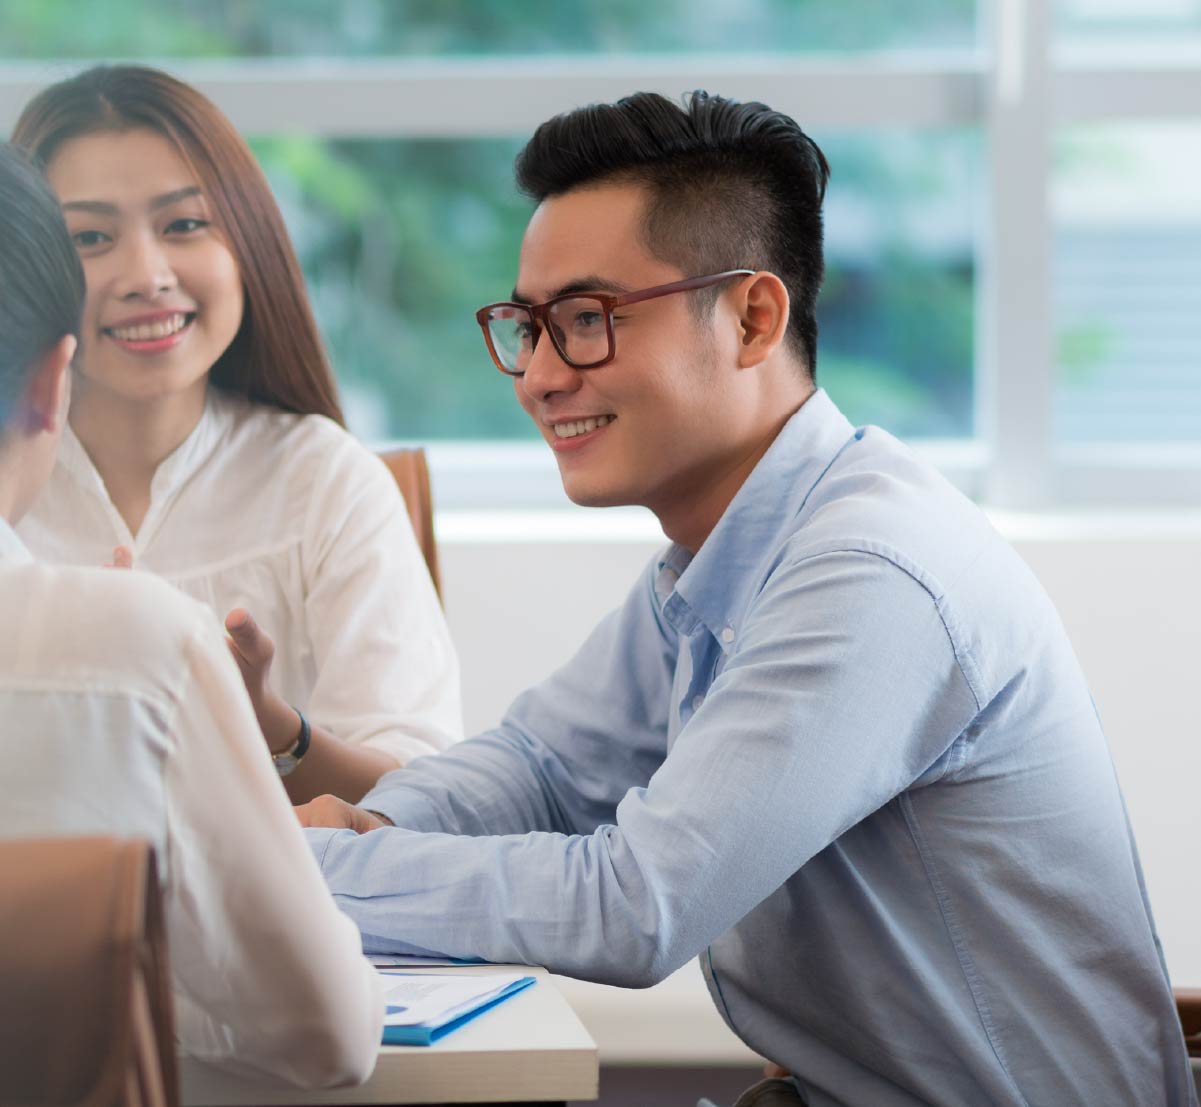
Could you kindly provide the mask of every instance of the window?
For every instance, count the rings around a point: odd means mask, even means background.
[[[333,6],[318,0],[188,0],[170,7],[126,0],[86,5],[18,0],[0,9],[0,118],[10,122],[33,88],[95,58],[142,56],[205,88],[251,139],[285,210],[342,383],[353,428],[370,440],[401,438],[435,443],[434,462],[469,477],[438,485],[441,502],[536,503],[557,482],[501,377],[492,370],[471,316],[474,308],[509,291],[528,204],[512,190],[510,162],[523,140],[549,114],[644,87],[674,95],[696,86],[769,103],[796,116],[826,149],[834,168],[827,208],[828,279],[820,306],[819,378],[854,421],[876,421],[930,453],[967,492],[1006,506],[1191,499],[1201,494],[1201,368],[1198,364],[1201,204],[1193,195],[1201,138],[1201,0],[750,0],[734,7],[719,0],[619,0],[599,5],[576,0],[357,0]],[[483,467],[506,480],[469,479]]]
[[[479,305],[507,297],[513,285],[517,253],[530,206],[512,187],[512,161],[521,144],[520,138],[323,140],[311,137],[276,137],[252,143],[280,202],[304,268],[313,304],[342,386],[348,422],[363,439],[534,439],[538,433],[512,398],[510,384],[493,368],[473,315]]]
[[[578,0],[361,0],[332,4],[325,0],[182,0],[170,6],[140,0],[98,0],[83,9],[67,0],[10,0],[0,22],[10,58],[95,59],[136,56],[150,58],[369,58],[588,54],[755,53],[767,50],[806,54],[902,47],[971,47],[975,32],[975,0],[862,0],[850,5],[834,0],[745,0],[734,6],[723,0],[608,0],[601,4]]]
[[[1201,4],[1196,0],[1061,0],[1056,9],[1054,28],[1059,43],[1079,46],[1136,47],[1164,48],[1165,44],[1176,50],[1182,45],[1201,45]]]
[[[1053,181],[1054,245],[1053,269],[1057,331],[1055,394],[1055,429],[1057,440],[1070,443],[1201,443],[1201,187],[1201,117],[1195,122],[1147,122],[1070,128],[1058,137]]]

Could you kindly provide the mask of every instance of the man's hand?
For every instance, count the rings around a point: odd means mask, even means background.
[[[318,827],[350,829],[360,834],[388,826],[392,824],[376,814],[348,803],[332,795],[321,795],[308,803],[293,808],[302,827]]]
[[[241,674],[258,721],[269,749],[275,754],[289,749],[298,738],[301,724],[297,712],[271,690],[269,679],[270,668],[274,657],[274,642],[257,624],[245,609],[236,608],[225,617],[225,628],[229,635],[227,643]]]

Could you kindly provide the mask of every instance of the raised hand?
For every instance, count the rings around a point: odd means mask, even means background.
[[[270,750],[275,754],[289,749],[296,740],[300,729],[300,721],[297,712],[271,690],[269,676],[275,650],[273,641],[258,625],[246,609],[236,608],[225,617],[225,628],[229,636],[227,640],[231,653],[240,671],[261,729]]]

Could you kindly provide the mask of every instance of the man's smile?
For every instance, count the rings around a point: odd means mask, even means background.
[[[557,439],[568,439],[592,432],[607,425],[614,420],[616,416],[604,414],[606,415],[590,416],[575,420],[557,421],[550,424]]]

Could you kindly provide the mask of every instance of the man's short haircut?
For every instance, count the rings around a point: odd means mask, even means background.
[[[653,255],[682,269],[687,278],[739,268],[773,271],[786,285],[791,301],[787,343],[815,379],[817,331],[816,302],[824,274],[821,209],[830,169],[818,145],[791,118],[756,102],[742,103],[696,90],[678,104],[656,93],[637,93],[612,104],[594,104],[554,117],[541,125],[516,159],[517,185],[537,202],[583,187],[628,182],[645,187],[651,194],[643,224],[643,239]],[[701,312],[710,312],[720,290],[706,290],[689,297]]]

